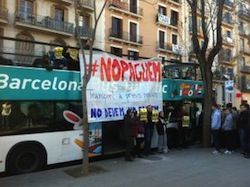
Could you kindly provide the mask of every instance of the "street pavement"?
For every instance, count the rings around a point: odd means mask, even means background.
[[[90,164],[101,167],[107,171],[100,173],[94,173],[89,176],[75,178],[64,172],[75,168],[79,168],[80,165],[76,165],[68,167],[54,169],[28,174],[0,178],[0,187],[54,187],[58,186],[63,187],[142,187],[160,187],[164,186],[175,187],[250,187],[250,159],[245,159],[241,154],[236,152],[231,155],[212,155],[212,149],[192,148],[187,149],[172,150],[167,154],[158,154],[152,155],[148,158],[138,159],[132,162],[125,162],[123,158],[119,158],[99,161]]]

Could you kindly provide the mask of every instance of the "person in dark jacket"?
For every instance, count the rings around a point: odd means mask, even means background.
[[[242,154],[246,154],[247,149],[246,144],[246,133],[248,121],[249,116],[248,116],[249,114],[248,109],[249,111],[249,106],[244,104],[241,104],[240,107],[240,113],[238,119],[238,125],[240,141],[240,145],[242,150]]]
[[[167,130],[167,125],[165,120],[164,117],[164,113],[161,111],[159,114],[159,120],[156,124],[157,131],[159,136],[158,139],[158,152],[161,153],[166,153],[168,152],[167,139],[167,133],[166,128]]]
[[[134,113],[135,118],[134,120],[135,126],[134,124],[135,133],[134,133],[136,140],[135,152],[138,157],[140,158],[144,157],[142,156],[142,152],[141,148],[142,144],[144,141],[144,135],[145,131],[143,122],[140,121],[140,115],[139,117],[136,110]]]
[[[134,115],[131,109],[128,109],[126,114],[124,118],[124,134],[126,145],[125,156],[125,160],[128,161],[133,161],[132,156],[132,152],[134,144],[133,128],[134,120],[133,122]]]
[[[154,128],[154,124],[152,120],[152,113],[153,109],[151,105],[148,105],[147,108],[147,122],[145,124],[145,142],[144,151],[144,155],[147,156],[150,154],[154,154],[151,151],[151,141],[153,134]]]

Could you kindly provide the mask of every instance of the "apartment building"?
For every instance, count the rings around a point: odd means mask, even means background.
[[[238,87],[240,88],[242,95],[243,100],[249,100],[250,98],[250,44],[248,40],[248,39],[250,32],[250,4],[249,0],[248,3],[246,0],[246,2],[239,5],[238,8],[237,20],[238,26],[237,24],[238,32],[238,37],[237,39],[238,43],[238,47],[237,51],[239,55],[239,57],[237,65],[237,75],[238,81],[237,79]]]
[[[249,1],[243,1],[240,3],[233,0],[225,0],[223,12],[222,25],[223,48],[215,59],[214,65],[212,70],[214,74],[214,88],[213,88],[218,103],[222,104],[228,102],[232,102],[238,106],[241,101],[241,93],[243,97],[242,99],[246,100],[250,98],[250,95],[247,94],[248,90],[247,89],[248,75],[248,62],[250,61],[248,38],[250,26],[249,11],[250,13],[249,6],[250,5]],[[191,11],[186,2],[185,4],[184,13],[185,20],[186,36],[185,42],[186,46],[189,46],[188,55],[188,60],[195,61],[195,56],[193,52],[192,41],[191,43],[192,30]],[[226,94],[224,85],[226,80],[234,80],[235,89],[233,94]],[[200,45],[202,45],[204,38],[202,34],[201,25],[201,15],[198,10],[198,34]],[[209,19],[211,8],[217,4],[212,5],[210,4],[211,7],[206,7],[206,18]],[[208,49],[212,44],[213,40],[213,36],[210,28],[209,38],[210,40]]]
[[[181,29],[182,25],[182,4],[180,0],[160,0],[155,2],[135,0],[110,0],[105,10],[105,31],[106,35],[105,40],[105,50],[119,56],[128,56],[129,59],[137,59],[141,57],[149,58],[154,57],[159,57],[167,59],[175,59],[181,55],[181,47],[183,42],[181,39],[183,29]]]
[[[72,46],[76,47],[77,43],[74,37],[76,33],[75,15],[74,0],[0,0],[0,35],[2,36],[26,40],[56,44],[63,46]],[[33,57],[40,56],[48,52],[52,47],[48,45],[42,45],[24,42],[22,41],[4,40],[0,40],[0,46],[2,55],[16,63],[25,63],[28,65],[32,63]],[[82,40],[86,43],[88,38],[93,31],[93,0],[81,0],[81,7],[85,12],[79,16],[79,26],[80,24],[79,32]],[[97,40],[101,40],[104,38],[103,25],[103,18],[98,26]],[[96,45],[96,47],[103,49],[105,45]],[[13,55],[13,53],[18,54],[22,54],[21,56]]]

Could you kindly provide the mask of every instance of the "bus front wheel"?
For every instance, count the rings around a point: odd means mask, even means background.
[[[23,145],[17,146],[11,153],[8,158],[7,163],[7,171],[12,174],[28,173],[33,171],[40,170],[45,166],[46,162],[44,150],[39,147],[35,145],[29,144],[25,144]]]

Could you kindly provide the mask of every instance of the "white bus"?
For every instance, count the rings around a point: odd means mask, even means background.
[[[0,172],[7,172],[13,174],[30,172],[44,168],[46,165],[82,159],[83,136],[82,138],[82,119],[78,116],[82,116],[81,93],[80,75],[78,71],[56,70],[49,71],[42,68],[22,67],[1,65],[0,70],[0,166]],[[116,121],[110,123],[103,129],[102,123],[94,123],[90,124],[90,140],[89,157],[100,156],[109,152],[111,147],[114,151],[123,150],[123,145],[120,140],[118,124],[123,122]],[[103,142],[103,131],[107,138]]]

